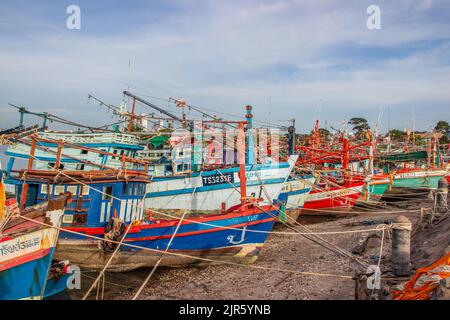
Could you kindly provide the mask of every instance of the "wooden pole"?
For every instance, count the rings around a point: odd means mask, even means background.
[[[239,165],[240,166],[239,175],[240,183],[241,203],[243,204],[245,203],[246,193],[246,188],[245,161],[245,143],[244,124],[242,121],[239,125],[238,130],[239,128],[237,144]]]
[[[58,141],[57,153],[56,157],[55,168],[58,169],[60,168],[61,160],[62,147],[63,148],[62,142]]]
[[[28,190],[28,184],[24,181],[22,188],[20,199],[20,207],[22,210],[25,206],[27,198]],[[32,140],[30,154],[29,156],[27,170],[32,170],[33,165],[33,161],[35,153],[36,145],[36,141],[33,137]]]
[[[128,127],[128,132],[131,132],[133,124],[135,111],[135,103],[136,99],[133,97],[132,111],[130,117],[130,119]]]

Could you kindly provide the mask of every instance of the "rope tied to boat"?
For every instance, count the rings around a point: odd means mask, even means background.
[[[339,278],[352,280],[354,276],[332,274],[326,273],[322,273],[302,271],[279,268],[266,267],[254,265],[243,264],[235,262],[212,259],[175,252],[168,251],[164,254],[180,257],[189,258],[202,261],[213,263],[218,263],[222,264],[238,266],[246,268],[263,270],[270,271],[284,272],[301,275],[308,275]],[[79,232],[74,231],[64,228],[55,226],[39,221],[23,216],[19,217],[31,222],[42,225],[47,227],[54,228],[60,231],[101,241],[104,240],[103,238]],[[111,240],[106,240],[108,241],[128,247],[145,251],[156,253],[161,253],[165,251],[136,245],[130,243]],[[98,282],[99,277],[97,277],[97,281],[94,283]],[[127,228],[128,231],[131,228]],[[125,238],[124,236],[121,241]]]

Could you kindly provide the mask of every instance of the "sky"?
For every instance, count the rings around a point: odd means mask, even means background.
[[[381,132],[391,128],[429,130],[440,120],[450,121],[450,1],[423,0],[369,1],[304,0],[256,1],[213,0],[121,1],[38,1],[2,0],[0,7],[0,129],[18,125],[18,113],[8,103],[25,106],[35,112],[46,111],[71,120],[95,126],[116,121],[106,110],[86,97],[91,94],[110,104],[121,105],[123,91],[128,89],[145,99],[175,112],[177,108],[167,101],[168,97],[182,98],[194,106],[215,110],[216,115],[226,117],[245,115],[245,105],[252,105],[257,121],[286,126],[295,117],[298,132],[310,132],[315,119],[320,119],[321,126],[338,128],[352,117],[365,117],[372,127],[379,123]],[[66,10],[69,5],[79,5],[81,12],[81,30],[70,30],[65,26],[69,15]],[[369,4],[380,7],[381,29],[369,30],[367,24]],[[27,124],[36,123],[39,119],[27,116]],[[149,112],[139,106],[138,112]]]

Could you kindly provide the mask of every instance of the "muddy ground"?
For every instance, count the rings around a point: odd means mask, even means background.
[[[355,299],[355,280],[313,275],[300,275],[287,272],[259,270],[238,266],[212,265],[207,267],[159,268],[141,294],[140,299],[307,299]],[[412,220],[415,231],[412,240],[412,264],[414,269],[427,265],[441,256],[449,243],[450,235],[450,217],[431,227],[417,228],[421,214],[417,211],[421,208],[431,208],[434,202],[425,196],[411,201],[392,203],[383,209],[371,210],[367,212],[360,208],[354,208],[358,213],[350,217],[335,219],[319,219],[306,226],[315,232],[367,229],[374,228],[377,224],[393,220],[400,213],[386,213],[386,211],[403,210],[402,214]],[[339,256],[299,235],[287,235],[271,234],[261,252],[256,264],[260,266],[293,270],[351,276],[355,274],[354,265],[346,258]],[[149,273],[151,269],[142,269],[124,273],[107,273],[104,294],[104,299],[130,299]],[[339,247],[350,251],[362,248],[361,243],[373,232],[330,235],[322,236]],[[361,257],[372,264],[377,264],[380,250],[380,237],[374,237],[369,240]],[[90,285],[97,273],[84,271],[82,278],[82,290],[72,290],[68,293],[72,299],[79,299]],[[384,273],[390,270],[390,237],[386,234],[383,247],[381,268]],[[290,232],[284,225],[277,225],[275,230]],[[95,299],[95,289],[90,298]],[[310,220],[303,223],[311,223]]]

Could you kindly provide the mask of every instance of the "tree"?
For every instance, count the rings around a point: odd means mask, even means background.
[[[321,137],[321,139],[328,140],[328,139],[330,135],[330,131],[327,129],[323,128],[319,128],[319,133]]]
[[[324,128],[319,128],[318,130],[319,136],[321,141],[327,141],[331,134],[329,130]],[[314,132],[312,129],[310,135],[312,136]]]
[[[389,131],[389,134],[392,140],[394,140],[398,141],[405,140],[406,136],[406,133],[403,131],[397,129],[393,129]]]
[[[352,129],[355,133],[356,136],[360,136],[370,129],[370,127],[366,119],[358,117],[354,117],[356,118],[351,118],[347,123],[353,127]]]
[[[435,127],[435,131],[439,132],[443,134],[443,136],[440,140],[441,143],[443,144],[448,143],[448,135],[450,128],[450,126],[448,122],[446,121],[442,121],[442,120],[438,122]]]

